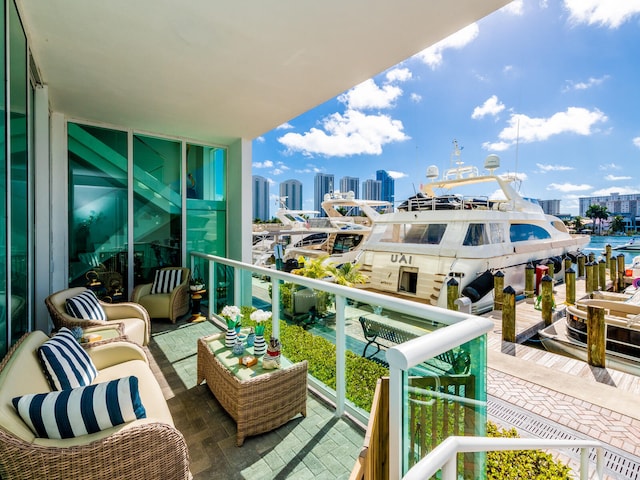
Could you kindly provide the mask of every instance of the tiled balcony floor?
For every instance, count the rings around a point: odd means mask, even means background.
[[[364,432],[347,420],[335,418],[333,411],[311,393],[308,397],[306,418],[298,416],[272,432],[247,438],[242,447],[236,447],[236,424],[220,405],[205,384],[196,385],[196,338],[220,331],[211,323],[205,322],[192,324],[180,319],[174,326],[167,321],[154,321],[152,323],[152,340],[149,347],[153,357],[154,370],[161,383],[176,425],[186,438],[191,458],[191,469],[195,480],[218,479],[222,480],[245,479],[347,479],[362,446]]]

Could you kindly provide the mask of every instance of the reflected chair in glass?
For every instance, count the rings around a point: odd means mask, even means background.
[[[153,283],[141,284],[135,287],[132,296],[131,301],[141,304],[148,311],[150,318],[168,318],[173,324],[180,317],[189,312],[190,308],[190,296],[189,283],[190,269],[181,267],[165,267],[160,270],[171,270],[173,269],[182,270],[182,274],[181,283],[177,286],[169,293],[151,293]]]
[[[150,332],[150,318],[148,312],[139,304],[128,302],[113,304],[99,301],[107,317],[106,321],[75,318],[66,311],[66,300],[80,294],[88,289],[84,287],[75,287],[53,293],[44,300],[56,330],[64,327],[71,328],[78,326],[82,328],[96,327],[121,324],[123,333],[129,340],[142,346],[146,346],[149,342]]]

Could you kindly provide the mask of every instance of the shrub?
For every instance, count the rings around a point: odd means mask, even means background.
[[[523,451],[495,451],[487,453],[487,478],[491,480],[515,479],[524,480],[561,480],[574,478],[571,474],[571,469],[566,465],[553,459],[551,454],[538,450],[525,450]],[[507,430],[501,430],[493,422],[487,422],[487,436],[492,437],[519,438],[519,436],[514,428]]]

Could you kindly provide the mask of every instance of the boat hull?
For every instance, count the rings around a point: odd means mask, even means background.
[[[586,324],[585,319],[568,313],[568,317],[560,319],[544,329],[539,331],[539,338],[545,349],[553,353],[564,355],[584,361],[588,361],[586,338]],[[626,329],[607,322],[607,337],[605,366],[610,368],[640,376],[640,343],[636,342],[640,331]]]

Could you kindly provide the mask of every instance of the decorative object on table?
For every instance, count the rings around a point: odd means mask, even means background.
[[[250,355],[245,355],[240,359],[240,363],[246,367],[250,367],[256,365],[258,361],[259,360],[255,357]]]
[[[241,321],[242,315],[239,315],[236,320],[235,327],[236,334],[240,335],[240,332],[242,325]]]
[[[232,349],[232,353],[237,356],[242,356],[244,352],[244,345],[241,339],[238,337],[236,340],[234,345]]]
[[[263,369],[275,369],[280,367],[281,345],[280,341],[276,337],[271,336],[267,349],[266,354],[263,360]]]
[[[227,326],[227,330],[225,340],[225,346],[228,348],[233,348],[236,342],[237,336],[236,328],[236,324],[240,322],[241,315],[240,310],[237,306],[230,306],[228,305],[223,308],[221,312],[221,316],[225,318]]]
[[[197,292],[203,290],[205,286],[204,280],[200,277],[194,277],[190,279],[190,283],[189,287],[192,292]]]
[[[254,345],[255,340],[256,336],[254,329],[251,327],[246,339],[246,343],[247,347],[253,347]]]
[[[270,319],[273,313],[265,311],[259,309],[251,313],[250,318],[257,323],[255,330],[254,351],[254,355],[259,356],[265,355],[266,348],[266,344],[264,338],[264,326],[263,322]]]

